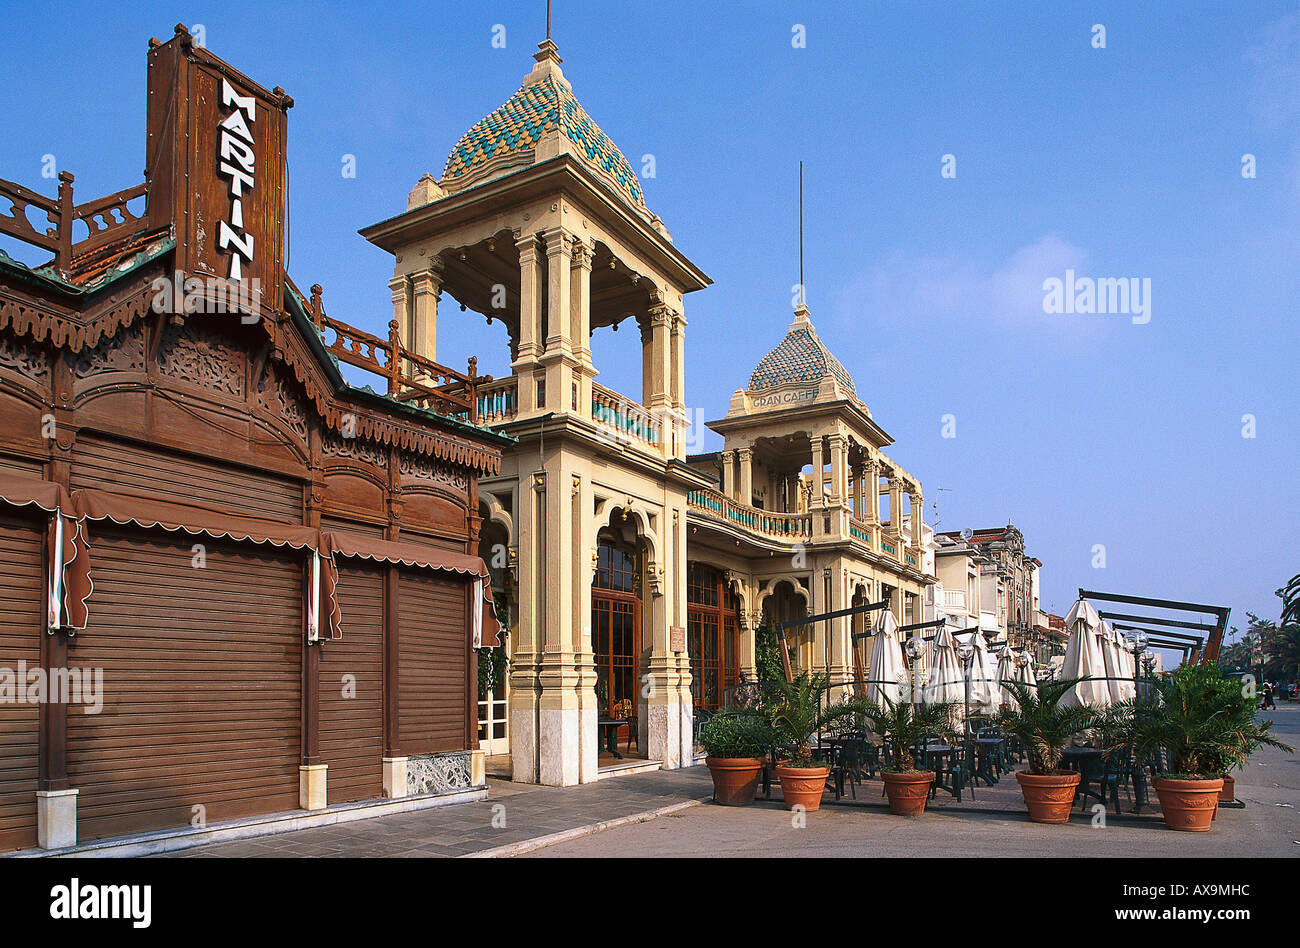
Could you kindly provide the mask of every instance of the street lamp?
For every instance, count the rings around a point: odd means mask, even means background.
[[[1135,631],[1131,638],[1134,647],[1135,665],[1134,678],[1135,690],[1135,694],[1140,692],[1140,679],[1142,674],[1143,660],[1143,654],[1147,647],[1148,641],[1148,637],[1146,633],[1142,631]]]
[[[914,706],[920,705],[918,685],[920,672],[919,665],[921,656],[924,651],[924,640],[918,636],[914,636],[906,642],[906,651],[912,665],[912,702]]]

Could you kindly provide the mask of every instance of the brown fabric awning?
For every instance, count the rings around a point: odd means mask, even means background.
[[[59,484],[39,478],[25,476],[10,472],[0,471],[0,499],[12,506],[24,506],[33,505],[48,513],[60,509],[69,515],[74,510],[69,493]]]
[[[500,646],[500,624],[496,616],[489,571],[483,560],[477,556],[433,549],[400,541],[392,541],[335,531],[326,531],[321,536],[321,551],[330,557],[331,566],[324,574],[324,608],[329,638],[341,638],[341,613],[336,594],[337,571],[332,561],[338,556],[357,557],[374,561],[472,576],[481,581],[482,589],[480,647]]]
[[[383,540],[336,531],[321,532],[310,527],[239,515],[200,505],[140,495],[95,489],[68,491],[53,481],[0,472],[0,501],[16,507],[33,506],[49,514],[60,513],[49,521],[49,550],[56,550],[62,537],[62,556],[51,556],[51,574],[57,562],[61,567],[60,576],[49,575],[50,601],[60,603],[60,610],[50,609],[49,626],[85,630],[88,620],[88,602],[93,590],[90,572],[91,545],[86,521],[100,521],[293,548],[320,553],[320,596],[319,635],[329,639],[341,638],[343,618],[337,594],[337,556],[357,557],[423,569],[451,572],[482,582],[480,643],[485,647],[499,645],[500,624],[496,616],[488,569],[480,557],[428,548],[414,543]]]
[[[78,516],[90,520],[109,520],[120,525],[131,524],[147,528],[158,527],[167,530],[263,543],[300,549],[317,549],[319,545],[319,532],[313,528],[276,521],[237,515],[197,505],[151,497],[93,489],[74,491],[73,498]]]
[[[486,580],[490,577],[486,565],[480,557],[459,553],[434,549],[402,541],[391,541],[335,531],[325,531],[321,535],[322,551],[335,555],[358,557],[380,562],[399,564],[413,567],[472,575]]]
[[[14,507],[33,506],[48,514],[58,514],[50,518],[48,531],[49,571],[47,577],[49,613],[47,617],[47,629],[67,628],[84,631],[88,621],[87,601],[92,591],[90,575],[88,537],[75,515],[75,504],[70,493],[59,483],[8,472],[0,472],[0,500]]]

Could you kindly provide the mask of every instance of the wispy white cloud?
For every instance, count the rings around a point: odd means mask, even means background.
[[[1050,277],[1063,278],[1067,267],[1083,273],[1088,262],[1088,252],[1057,235],[1050,233],[1019,249],[1000,262],[979,261],[968,257],[913,257],[899,251],[846,282],[834,301],[833,319],[856,324],[865,319],[881,327],[910,326],[972,320],[1009,326],[1031,322],[1041,325],[1051,320],[1043,311],[1043,282]]]
[[[1254,73],[1254,97],[1249,105],[1261,120],[1273,127],[1283,126],[1300,118],[1300,95],[1296,94],[1300,86],[1300,13],[1294,12],[1283,16],[1260,32],[1258,39],[1244,54]]]

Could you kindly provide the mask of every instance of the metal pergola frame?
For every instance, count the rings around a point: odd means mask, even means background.
[[[1227,607],[1181,601],[1099,592],[1079,587],[1079,598],[1119,604],[1143,606],[1175,611],[1213,615],[1216,621],[1211,624],[1148,615],[1099,611],[1099,616],[1104,619],[1124,620],[1125,624],[1115,623],[1116,628],[1144,632],[1148,637],[1148,644],[1183,651],[1184,663],[1209,665],[1217,661],[1231,610]],[[1172,628],[1193,630],[1208,633],[1208,642],[1205,636],[1196,636],[1183,632],[1168,631]],[[1146,626],[1160,626],[1165,628],[1153,629]],[[1128,624],[1136,622],[1143,625]]]

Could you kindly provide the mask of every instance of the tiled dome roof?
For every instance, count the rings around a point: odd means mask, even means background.
[[[853,380],[845,368],[820,340],[809,318],[806,308],[800,307],[784,339],[763,358],[751,376],[748,390],[755,392],[800,382],[819,382],[829,374],[856,400],[857,394]]]
[[[495,160],[515,156],[520,164],[533,163],[536,146],[545,133],[555,128],[575,144],[575,152],[617,191],[644,208],[644,198],[636,173],[623,154],[592,120],[575,97],[569,84],[556,66],[530,75],[523,86],[504,104],[472,127],[461,139],[449,155],[444,169],[442,186],[455,188],[456,180]],[[502,174],[516,162],[505,161]]]

